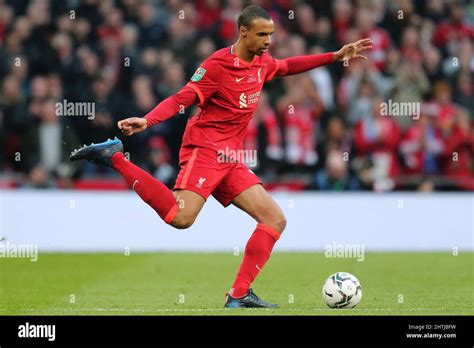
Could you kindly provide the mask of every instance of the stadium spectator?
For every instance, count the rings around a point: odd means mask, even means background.
[[[276,163],[283,160],[284,155],[283,150],[281,133],[276,113],[270,105],[268,97],[266,93],[262,91],[259,102],[252,119],[249,124],[246,136],[244,140],[244,150],[250,150],[257,151],[258,161],[256,166],[252,170],[256,172],[262,172],[260,169],[264,168],[263,176],[269,172],[276,170]]]
[[[375,43],[367,61],[351,61],[351,65],[335,64],[314,70],[294,79],[274,79],[267,85],[254,120],[248,130],[247,146],[259,152],[259,172],[277,182],[286,174],[304,177],[304,171],[311,170],[327,176],[328,154],[350,152],[351,156],[345,166],[350,173],[354,167],[360,179],[359,188],[374,188],[374,155],[363,146],[371,141],[362,130],[378,129],[376,125],[397,123],[401,128],[401,142],[391,139],[385,149],[394,160],[393,167],[404,167],[403,174],[415,175],[416,187],[428,180],[430,189],[463,188],[463,181],[472,180],[474,109],[472,90],[474,74],[474,25],[472,4],[463,0],[450,1],[432,0],[424,2],[409,0],[389,2],[381,0],[362,1],[336,0],[335,1],[261,2],[274,19],[275,29],[272,55],[277,58],[331,51],[343,44],[364,37],[371,37]],[[155,1],[148,0],[24,1],[0,1],[0,176],[36,187],[55,187],[58,176],[110,175],[84,163],[78,168],[63,170],[57,154],[75,147],[70,143],[54,146],[44,160],[39,160],[41,151],[33,148],[31,156],[21,157],[32,164],[15,160],[15,155],[31,145],[42,129],[71,132],[80,144],[115,136],[115,121],[127,115],[141,116],[186,82],[204,58],[217,49],[233,42],[237,31],[235,18],[248,1],[243,0]],[[185,122],[195,111],[191,108],[181,116],[155,127],[150,135],[125,140],[131,157],[143,166],[149,165],[150,137],[160,136],[170,152],[167,162],[176,170],[179,146]],[[389,102],[413,102],[422,105],[423,115],[418,121],[410,117],[374,117],[374,103]],[[64,101],[95,103],[95,117],[60,117],[54,122],[45,105]],[[350,145],[351,133],[355,138],[356,159],[352,155]],[[380,176],[396,180],[396,171]],[[429,172],[437,176],[423,179]],[[25,134],[35,134],[30,140]]]
[[[345,125],[343,119],[338,116],[334,116],[329,119],[326,128],[319,142],[318,147],[318,154],[320,154],[321,163],[326,163],[326,156],[328,152],[332,150],[336,150],[343,154],[345,160],[347,161],[351,159],[352,155],[352,137],[351,132]]]
[[[459,50],[459,46],[462,40],[466,38],[471,40],[474,39],[474,28],[469,24],[464,21],[464,5],[460,2],[453,2],[449,4],[449,11],[450,15],[448,20],[443,21],[437,28],[433,36],[433,43],[444,50],[454,57]]]
[[[324,110],[329,112],[333,111],[335,107],[334,94],[334,88],[332,78],[329,70],[326,66],[322,66],[317,69],[312,70],[309,74],[313,82],[321,97],[321,100],[323,104]],[[318,46],[314,46],[310,53],[313,54],[322,54],[324,51],[322,47]]]
[[[326,156],[325,169],[318,171],[315,177],[315,182],[317,189],[331,191],[339,191],[356,190],[360,189],[360,185],[356,177],[352,175],[349,171],[348,161],[344,160],[344,154],[335,149],[330,149]]]
[[[374,190],[379,191],[391,190],[394,186],[393,178],[397,176],[400,170],[397,158],[397,148],[400,136],[400,131],[398,126],[391,116],[385,116],[381,114],[381,105],[384,99],[377,97],[372,100],[370,114],[356,123],[354,130],[354,143],[356,156],[371,163],[369,180]]]
[[[473,91],[474,81],[473,75],[468,72],[462,72],[458,74],[455,82],[454,97],[454,101],[465,108],[471,116],[471,121],[474,121],[474,95]]]
[[[444,146],[441,133],[436,124],[435,120],[437,115],[431,107],[422,108],[420,119],[412,124],[405,134],[400,144],[400,150],[403,157],[404,171],[410,174],[418,174],[429,175],[438,174],[440,170],[439,160],[444,150]]]
[[[320,96],[314,85],[308,75],[295,76],[287,77],[284,82],[286,89],[286,94],[281,97],[278,103],[277,108],[278,112],[282,115],[284,124],[284,133],[286,145],[286,158],[289,163],[293,165],[306,166],[312,166],[316,165],[318,158],[316,150],[316,126],[315,122],[321,115],[324,105]]]
[[[170,188],[174,185],[174,181],[176,174],[174,169],[169,162],[170,160],[170,152],[165,139],[159,136],[152,136],[148,142],[149,153],[148,157],[148,167],[153,176],[162,182]]]
[[[27,129],[23,140],[21,152],[21,161],[27,173],[34,178],[40,177],[45,179],[43,180],[33,180],[36,186],[51,176],[69,179],[74,175],[77,165],[69,161],[70,152],[68,147],[72,144],[78,147],[79,143],[77,137],[74,131],[71,127],[67,127],[66,124],[58,114],[55,100],[47,96],[45,100],[41,100],[34,111],[33,117],[29,119]],[[44,171],[44,175],[38,174]]]
[[[351,26],[351,22],[353,17],[353,8],[352,3],[348,0],[336,0],[332,2],[333,10],[333,27],[336,33],[336,37],[338,44],[343,44],[346,40],[346,33]]]
[[[141,48],[146,47],[154,47],[161,42],[165,35],[166,29],[160,24],[164,22],[167,26],[167,20],[168,16],[164,15],[161,19],[163,20],[158,20],[156,13],[156,9],[153,5],[151,1],[142,1],[137,6],[137,21],[139,33],[138,37],[139,39],[138,44]]]
[[[442,172],[448,177],[468,177],[474,175],[474,156],[473,149],[474,141],[472,132],[470,129],[470,123],[469,116],[466,110],[462,109],[457,109],[456,115],[452,117],[445,115],[438,122],[440,130],[440,134],[443,142],[443,153],[441,159]]]
[[[413,26],[409,26],[404,29],[400,46],[401,56],[402,60],[408,61],[413,64],[417,64],[421,62],[422,56],[421,50],[419,46],[420,39],[419,35],[419,31]]]
[[[441,54],[438,48],[432,45],[429,45],[424,49],[422,57],[422,66],[427,77],[431,85],[436,81],[443,78],[443,74],[441,64]]]
[[[357,12],[356,17],[356,27],[361,38],[368,37],[372,38],[374,42],[373,48],[368,55],[369,59],[374,62],[375,66],[380,70],[384,68],[386,61],[387,50],[390,47],[391,41],[390,37],[386,30],[376,25],[376,19],[368,8],[361,7]]]
[[[341,82],[341,88],[345,88],[345,93],[347,96],[348,101],[347,110],[348,120],[351,125],[355,125],[360,120],[367,116],[371,113],[372,103],[372,98],[376,96],[387,96],[392,87],[392,82],[390,79],[386,78],[377,70],[373,64],[364,62],[356,62],[351,64],[350,75]]]
[[[409,61],[402,61],[399,69],[399,73],[395,76],[393,84],[392,97],[393,102],[400,103],[421,103],[424,99],[425,94],[429,92],[430,88],[430,84],[428,79],[422,69],[420,65]],[[407,129],[412,122],[412,118],[405,115],[401,117],[396,117],[396,120],[402,129]]]
[[[220,20],[221,24],[220,25],[218,34],[219,38],[223,41],[225,45],[230,45],[234,42],[232,42],[237,35],[237,28],[235,24],[239,15],[243,8],[243,0],[231,0],[226,2],[224,9],[222,10],[222,14]]]

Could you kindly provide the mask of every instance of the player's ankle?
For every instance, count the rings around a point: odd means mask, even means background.
[[[248,290],[247,288],[241,287],[237,287],[239,288],[234,288],[230,289],[229,294],[234,298],[239,298],[243,297],[247,294]]]
[[[118,163],[119,163],[125,159],[125,157],[123,153],[119,151],[115,153],[114,153],[111,158],[112,165],[114,166]]]

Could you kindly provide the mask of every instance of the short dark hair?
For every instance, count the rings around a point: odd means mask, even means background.
[[[259,6],[253,5],[251,5],[242,10],[242,11],[239,16],[237,21],[238,27],[243,26],[247,28],[250,28],[251,24],[252,21],[257,18],[262,18],[268,20],[272,20],[271,15],[270,17],[269,13]]]

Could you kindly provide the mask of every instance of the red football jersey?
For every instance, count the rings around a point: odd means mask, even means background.
[[[196,71],[187,85],[195,91],[199,98],[199,113],[189,120],[184,134],[182,146],[200,146],[210,148],[217,151],[236,150],[242,149],[246,130],[258,103],[263,84],[271,79],[278,69],[278,61],[266,53],[255,57],[250,63],[242,60],[235,54],[235,47],[231,46],[217,51],[205,60]]]

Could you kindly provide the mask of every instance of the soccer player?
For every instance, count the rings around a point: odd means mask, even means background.
[[[298,56],[280,60],[271,57],[268,51],[274,29],[273,21],[265,10],[257,6],[249,6],[244,9],[238,18],[239,38],[235,44],[215,52],[202,63],[190,80],[180,91],[164,100],[143,117],[132,117],[118,121],[118,127],[126,137],[136,134],[171,117],[184,107],[188,107],[197,101],[200,108],[198,114],[188,120],[180,151],[180,170],[172,192],[165,185],[126,159],[123,153],[123,145],[119,139],[109,140],[103,143],[82,147],[71,155],[70,160],[87,160],[94,163],[112,167],[122,175],[132,189],[168,224],[180,230],[191,226],[211,193],[225,207],[232,204],[256,219],[257,225],[246,245],[243,259],[234,282],[226,298],[225,307],[234,308],[262,307],[271,308],[279,306],[262,300],[253,292],[250,286],[268,260],[274,245],[286,227],[286,220],[282,210],[263,187],[258,177],[242,163],[228,155],[241,151],[246,129],[257,105],[263,85],[274,77],[298,74],[335,61],[346,61],[356,58],[368,59],[359,53],[363,50],[372,48],[372,40],[368,38],[343,46],[339,51],[315,55]]]

